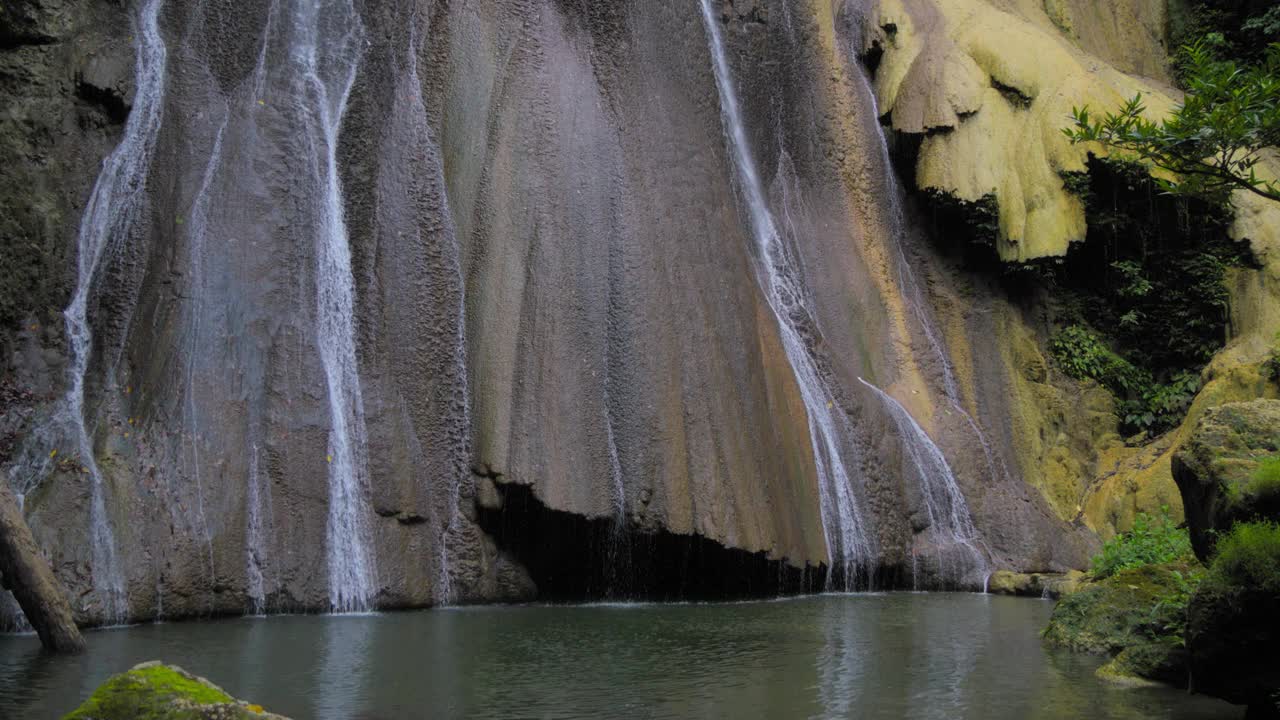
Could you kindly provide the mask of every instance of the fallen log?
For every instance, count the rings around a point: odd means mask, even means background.
[[[0,581],[12,593],[46,649],[60,653],[78,653],[85,649],[84,641],[74,621],[70,606],[48,563],[42,554],[20,509],[15,495],[4,480],[0,477]]]

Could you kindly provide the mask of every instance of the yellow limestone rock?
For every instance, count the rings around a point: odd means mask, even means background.
[[[923,134],[916,171],[918,187],[943,191],[971,202],[993,193],[999,209],[999,256],[1012,262],[1065,254],[1070,243],[1085,237],[1085,206],[1065,189],[1060,173],[1084,170],[1087,154],[1106,155],[1101,145],[1073,145],[1063,132],[1075,107],[1088,106],[1096,113],[1107,112],[1140,92],[1152,117],[1164,116],[1176,106],[1180,94],[1168,84],[1167,48],[1163,46],[1166,11],[1163,0],[881,0],[865,14],[867,50],[876,45],[884,51],[875,79],[877,102],[897,132]],[[1280,333],[1280,205],[1243,191],[1235,193],[1236,216],[1230,235],[1249,242],[1262,268],[1231,271],[1231,339],[1204,372],[1204,386],[1181,426],[1141,448],[1093,437],[1093,460],[1053,438],[1022,438],[1020,453],[1030,459],[1028,474],[1062,517],[1077,515],[1104,538],[1129,528],[1136,512],[1158,512],[1162,505],[1181,515],[1180,496],[1170,474],[1170,460],[1206,409],[1225,402],[1275,396],[1280,389],[1261,369]],[[1055,412],[1049,386],[1031,382],[1015,394],[1035,399],[1023,420],[1028,427],[1048,424],[1067,429],[1072,412]],[[1095,466],[1095,478],[1074,503],[1074,479]],[[1279,164],[1274,156],[1260,174],[1274,178]]]
[[[881,113],[889,113],[895,131],[925,134],[917,165],[917,184],[972,202],[993,193],[999,204],[999,254],[1006,261],[1065,255],[1069,243],[1084,238],[1086,227],[1084,205],[1065,189],[1060,173],[1083,170],[1088,152],[1106,154],[1098,145],[1073,145],[1061,130],[1069,124],[1073,106],[1111,109],[1140,91],[1145,96],[1149,114],[1159,116],[1174,108],[1175,92],[1158,81],[1131,76],[1081,49],[1042,8],[1002,10],[983,0],[883,0],[866,17],[868,42],[885,50],[874,84]]]

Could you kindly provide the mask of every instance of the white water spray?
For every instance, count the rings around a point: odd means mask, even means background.
[[[90,477],[90,536],[92,585],[103,606],[104,619],[109,623],[124,622],[129,612],[124,578],[119,563],[114,533],[106,509],[104,478],[96,459],[85,415],[86,376],[93,347],[93,336],[88,317],[89,305],[96,275],[104,256],[133,238],[144,215],[146,178],[161,121],[167,53],[157,22],[161,0],[144,0],[133,22],[136,41],[135,98],[120,143],[104,161],[78,228],[77,283],[70,303],[64,313],[69,352],[68,391],[55,411],[54,420],[74,445],[75,460]],[[29,490],[39,478],[32,478],[24,489]]]
[[[848,429],[835,396],[806,347],[800,329],[802,325],[817,330],[794,260],[783,243],[767,203],[745,130],[721,35],[709,0],[700,0],[719,92],[724,132],[738,175],[756,245],[754,257],[757,280],[778,323],[780,338],[805,403],[815,464],[818,475],[821,512],[831,571],[829,580],[839,574],[847,590],[852,586],[859,569],[867,569],[876,555],[866,530],[851,478],[841,455]]]
[[[356,73],[363,30],[356,10],[345,0],[322,3],[317,0],[297,0],[290,18],[290,61],[294,79],[293,100],[297,104],[310,172],[318,197],[314,198],[316,245],[316,340],[328,387],[330,426],[327,458],[330,494],[327,528],[327,547],[330,607],[335,613],[368,611],[377,589],[376,571],[370,543],[365,417],[357,363],[355,328],[355,295],[341,184],[337,164],[337,148],[342,118]]]
[[[929,521],[929,529],[938,552],[939,572],[946,579],[956,583],[972,582],[976,584],[978,578],[986,578],[987,571],[986,559],[975,543],[979,542],[979,536],[973,524],[967,504],[943,453],[905,408],[894,398],[860,377],[860,382],[876,394],[890,411],[902,439],[904,451],[921,484],[922,496]],[[959,549],[962,556],[950,564],[942,550],[950,548]]]

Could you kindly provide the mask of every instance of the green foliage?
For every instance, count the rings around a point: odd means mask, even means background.
[[[1168,508],[1164,507],[1160,518],[1154,519],[1144,513],[1137,514],[1131,532],[1118,535],[1105,543],[1101,554],[1093,558],[1091,570],[1095,578],[1106,578],[1120,571],[1148,565],[1171,562],[1191,553],[1190,537],[1186,529],[1178,528],[1169,515]]]
[[[1152,283],[1143,276],[1144,268],[1140,263],[1132,260],[1112,262],[1111,267],[1121,276],[1123,284],[1117,288],[1117,292],[1121,297],[1136,298],[1143,297],[1149,294],[1154,287]]]
[[[1275,39],[1280,38],[1280,5],[1269,8],[1263,15],[1254,17],[1247,20],[1242,24],[1242,30],[1246,32],[1257,33],[1268,39]]]
[[[974,201],[964,200],[952,193],[934,188],[926,188],[922,193],[936,230],[944,229],[949,233],[959,232],[968,243],[984,247],[994,247],[999,236],[999,218],[998,203],[994,193],[989,193]]]
[[[1256,63],[1264,56],[1269,45],[1280,40],[1280,6],[1274,5],[1259,15],[1246,15],[1260,3],[1217,0],[1210,0],[1185,7],[1170,2],[1170,16],[1171,46],[1177,48],[1203,39],[1209,41],[1218,57],[1244,63]]]
[[[1148,625],[1158,635],[1168,639],[1178,646],[1184,646],[1187,626],[1187,611],[1192,596],[1198,587],[1203,577],[1203,573],[1199,571],[1192,571],[1186,574],[1176,570],[1171,573],[1173,580],[1172,586],[1158,597],[1149,614]]]
[[[1161,431],[1176,426],[1186,412],[1200,387],[1199,374],[1187,372],[1179,373],[1166,383],[1155,382],[1150,373],[1111,350],[1099,336],[1081,325],[1071,325],[1056,333],[1050,341],[1050,351],[1060,368],[1072,378],[1096,380],[1118,397],[1121,420],[1130,431]]]
[[[1216,544],[1216,554],[1212,562],[1206,583],[1219,588],[1242,587],[1261,590],[1270,593],[1280,593],[1280,525],[1270,522],[1248,522],[1235,524]]]
[[[1211,37],[1183,47],[1180,66],[1187,92],[1182,103],[1169,117],[1157,123],[1145,117],[1146,109],[1140,93],[1115,111],[1095,120],[1088,107],[1073,109],[1073,125],[1063,131],[1074,142],[1099,142],[1128,157],[1174,173],[1177,179],[1155,181],[1168,193],[1226,200],[1232,190],[1243,189],[1272,200],[1280,201],[1280,183],[1258,178],[1255,169],[1263,149],[1280,143],[1280,44],[1270,45],[1262,62],[1253,67],[1218,58],[1213,48],[1221,42]]]
[[[1071,325],[1061,330],[1053,336],[1050,342],[1050,351],[1060,368],[1071,377],[1078,379],[1092,379],[1116,392],[1125,393],[1146,387],[1147,381],[1138,369],[1108,348],[1105,342],[1087,328],[1080,325]]]
[[[1063,171],[1059,173],[1064,185],[1064,190],[1079,197],[1087,202],[1092,194],[1091,181],[1088,172]]]
[[[1280,497],[1280,455],[1272,455],[1261,460],[1244,489],[1246,493],[1259,498]]]
[[[1280,384],[1280,334],[1276,334],[1275,343],[1271,351],[1269,358],[1264,362],[1264,367],[1271,380]]]

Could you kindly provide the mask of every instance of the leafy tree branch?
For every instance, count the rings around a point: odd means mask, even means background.
[[[1147,119],[1141,93],[1124,103],[1118,111],[1099,118],[1092,117],[1088,107],[1073,109],[1073,125],[1063,131],[1074,143],[1098,142],[1176,175],[1177,180],[1156,180],[1169,193],[1227,199],[1231,190],[1242,189],[1280,203],[1280,182],[1259,178],[1256,171],[1263,149],[1280,145],[1280,42],[1269,46],[1262,62],[1250,67],[1214,57],[1212,37],[1183,48],[1181,64],[1187,92],[1183,102],[1169,117],[1157,123]]]

